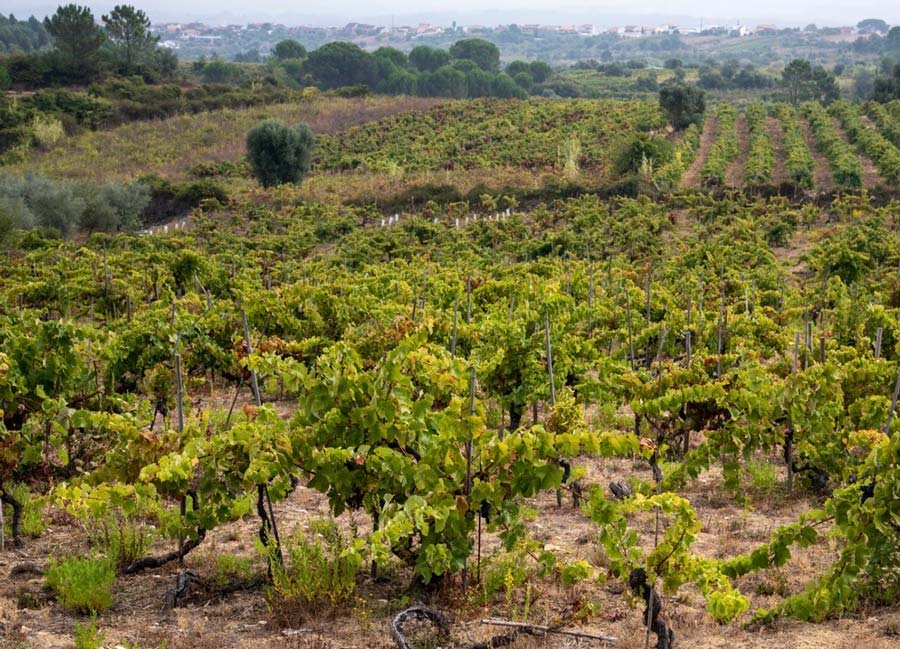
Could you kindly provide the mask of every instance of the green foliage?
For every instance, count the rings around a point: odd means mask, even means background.
[[[791,181],[797,188],[808,189],[813,186],[813,175],[815,167],[815,162],[810,151],[805,138],[802,125],[795,109],[788,104],[779,104],[776,108],[782,131],[782,145],[784,152],[784,164]]]
[[[295,59],[302,59],[306,57],[307,52],[304,46],[295,40],[291,39],[285,39],[277,42],[272,51],[273,54],[278,60],[283,61]]]
[[[141,557],[146,556],[156,535],[154,528],[141,520],[135,515],[125,514],[120,511],[111,511],[101,518],[91,516],[86,519],[85,523],[92,549],[113,561],[116,567],[120,571]]]
[[[0,15],[0,51],[11,52],[21,51],[26,53],[34,52],[49,46],[51,39],[42,22],[32,16],[26,20],[18,20],[12,15]]]
[[[76,649],[102,649],[105,639],[106,634],[99,626],[95,617],[92,617],[90,621],[82,623],[76,621],[74,629],[74,640]]]
[[[17,227],[24,228],[36,226],[52,228],[64,235],[76,230],[97,231],[135,230],[141,226],[141,214],[150,201],[150,193],[147,187],[140,183],[129,184],[109,183],[98,186],[94,184],[52,180],[46,177],[29,174],[23,178],[10,175],[0,174],[0,203]]]
[[[600,169],[611,165],[613,154],[619,142],[633,135],[662,127],[663,117],[657,107],[649,102],[578,101],[562,102],[536,100],[513,102],[494,100],[478,100],[455,105],[442,105],[425,112],[396,115],[337,134],[318,137],[316,153],[316,168],[320,170],[367,169],[371,171],[383,171],[392,163],[410,170],[435,170],[449,167],[464,168],[505,167],[515,165],[530,167],[555,165],[562,162],[562,146],[576,137],[581,144],[580,169]]]
[[[97,615],[108,609],[113,603],[113,587],[116,575],[114,562],[109,558],[79,557],[72,556],[59,560],[53,560],[47,568],[45,574],[48,585],[56,592],[59,602],[73,613]]]
[[[811,102],[806,102],[801,106],[801,110],[808,121],[812,130],[818,146],[828,159],[833,173],[835,183],[841,186],[851,188],[859,188],[862,184],[862,172],[860,163],[858,158],[840,135],[834,125],[831,117],[821,105]]]
[[[106,36],[114,57],[115,64],[120,74],[131,75],[138,73],[143,69],[154,65],[154,56],[159,38],[153,35],[150,29],[150,20],[144,12],[129,5],[116,5],[110,13],[102,16]]]
[[[492,72],[496,72],[499,66],[500,52],[496,45],[483,39],[472,38],[457,41],[450,47],[449,53],[452,58],[459,60],[468,60],[473,62],[480,68],[485,71]]]
[[[43,150],[50,150],[63,139],[65,133],[61,121],[52,117],[36,116],[31,125],[33,143],[36,148]]]
[[[47,522],[44,515],[44,500],[40,498],[35,498],[25,483],[18,482],[13,484],[9,489],[9,494],[22,505],[23,509],[21,521],[21,534],[28,537],[37,538],[47,529]],[[13,510],[11,506],[4,504],[4,521],[6,538],[10,537],[12,532],[11,527]]]
[[[267,595],[268,604],[278,617],[289,615],[295,620],[311,620],[327,613],[333,613],[351,601],[356,589],[357,576],[362,566],[361,542],[347,540],[332,521],[311,522],[309,535],[298,528],[284,543],[285,565],[273,561],[272,586]],[[271,559],[274,548],[270,547],[265,549],[266,556]]]
[[[681,138],[674,147],[673,154],[670,161],[664,165],[658,166],[654,178],[657,183],[666,188],[672,188],[678,183],[687,167],[693,162],[700,144],[700,130],[694,123],[684,130]]]
[[[674,153],[674,146],[664,138],[638,133],[624,143],[616,156],[615,164],[617,173],[624,175],[638,173],[649,164],[653,170],[664,166],[672,160]]]
[[[789,102],[795,106],[802,102],[811,101],[828,103],[838,98],[839,90],[833,74],[827,71],[821,65],[813,66],[807,59],[793,59],[786,66],[782,73],[781,85]]]
[[[90,80],[96,75],[100,49],[105,39],[105,34],[96,22],[90,9],[86,6],[70,4],[57,7],[55,14],[44,19],[44,26],[54,40],[54,44],[62,60],[62,65],[66,68],[73,79]]]
[[[737,116],[734,106],[727,103],[723,103],[718,106],[716,113],[717,125],[716,139],[701,169],[701,177],[705,185],[712,186],[721,186],[725,184],[727,171],[740,152],[740,147],[737,136],[736,124]]]
[[[666,113],[669,123],[677,130],[683,130],[692,124],[698,127],[702,125],[703,117],[706,109],[705,94],[702,90],[694,86],[682,84],[673,84],[661,88],[659,92],[659,106]]]
[[[208,63],[203,67],[202,76],[204,82],[212,84],[218,84],[239,83],[243,78],[243,70],[239,65],[219,60],[215,60]]]
[[[411,50],[409,54],[409,62],[420,72],[434,72],[450,63],[451,59],[449,52],[423,45],[418,45]]]
[[[776,471],[775,467],[771,462],[765,461],[750,461],[746,466],[750,481],[750,488],[765,495],[771,493],[774,489],[776,485]]]
[[[894,116],[884,104],[873,101],[866,104],[866,114],[870,117],[884,137],[886,138],[896,146],[900,146],[900,119]]]
[[[701,526],[688,500],[669,492],[648,497],[639,494],[618,504],[606,500],[599,489],[595,489],[586,508],[592,520],[600,526],[599,538],[614,575],[626,581],[632,569],[644,567],[650,584],[661,578],[665,592],[673,593],[684,584],[693,582],[700,590],[707,602],[707,612],[715,621],[728,622],[746,612],[750,604],[733,586],[730,579],[717,562],[694,555],[690,551]],[[645,554],[638,546],[637,535],[628,529],[627,515],[639,511],[652,511],[656,508],[671,521],[655,548]]]
[[[245,557],[240,557],[228,554],[216,555],[212,578],[213,583],[219,588],[223,588],[232,584],[249,581],[253,573],[253,567],[250,559]]]
[[[314,136],[307,126],[303,124],[289,126],[283,122],[274,119],[261,122],[248,133],[247,140],[248,157],[254,175],[264,187],[287,183],[300,183],[310,168],[312,153],[315,142]]]
[[[304,72],[316,80],[317,85],[324,89],[336,88],[341,86],[364,85],[372,85],[375,81],[375,62],[372,56],[354,43],[335,41],[326,44],[309,53],[303,65]]]
[[[769,134],[767,122],[767,113],[764,105],[760,102],[752,102],[746,112],[746,117],[748,129],[749,151],[744,170],[744,183],[752,188],[771,185],[773,180],[773,172],[775,164],[775,150]]]
[[[900,62],[894,65],[891,74],[876,77],[873,84],[872,100],[878,102],[888,102],[900,100]]]
[[[889,140],[881,135],[877,130],[870,128],[864,123],[860,108],[843,101],[839,101],[832,104],[829,108],[829,113],[838,119],[851,141],[856,143],[861,152],[874,162],[881,176],[891,185],[900,185],[900,150]]]

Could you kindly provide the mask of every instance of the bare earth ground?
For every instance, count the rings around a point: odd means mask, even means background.
[[[384,580],[361,579],[357,603],[333,615],[288,629],[278,627],[266,607],[264,595],[257,586],[223,595],[209,585],[215,557],[227,554],[251,558],[260,576],[265,566],[253,546],[259,523],[252,516],[214,530],[186,560],[186,568],[198,574],[202,582],[179,608],[166,610],[163,604],[180,568],[176,565],[117,580],[114,607],[98,619],[106,634],[105,647],[196,649],[227,647],[305,649],[388,649],[395,646],[388,635],[388,621],[408,602],[403,598],[410,574],[403,568],[392,569]],[[676,632],[677,646],[697,649],[798,648],[886,649],[900,647],[900,607],[872,610],[859,617],[814,624],[785,621],[772,628],[750,631],[736,625],[720,626],[708,620],[700,593],[688,587],[664,600],[664,616]],[[50,527],[40,539],[28,541],[23,549],[0,554],[0,647],[71,649],[74,626],[80,619],[67,613],[47,594],[37,573],[10,577],[13,567],[32,564],[40,569],[53,554],[87,551],[88,543],[80,524],[61,512],[53,513]],[[814,499],[803,494],[788,498],[780,488],[784,478],[779,466],[777,485],[763,490],[746,489],[751,503],[743,508],[723,489],[719,470],[713,470],[690,484],[683,494],[690,499],[703,526],[695,547],[702,555],[721,558],[748,551],[767,541],[772,531],[815,504]],[[644,645],[640,609],[623,595],[624,585],[611,578],[601,585],[591,582],[567,590],[537,578],[532,582],[527,621],[539,623],[555,620],[584,596],[600,602],[599,614],[579,628],[583,631],[617,635],[619,648],[638,649]],[[528,502],[535,512],[528,526],[533,537],[567,560],[588,559],[593,565],[604,566],[594,540],[598,529],[568,501],[558,510],[554,494],[544,494]],[[787,566],[743,578],[737,585],[751,600],[751,608],[772,606],[779,598],[768,593],[797,592],[830,561],[835,550],[826,539],[806,550],[798,550]],[[468,643],[501,632],[476,623],[483,617],[514,618],[525,609],[524,594],[520,591],[508,602],[502,592],[487,606],[478,605],[475,597],[459,598],[454,587],[432,604],[454,615],[453,640]],[[287,501],[274,507],[284,537],[294,528],[328,516],[327,498],[317,492],[300,487]],[[602,485],[634,476],[649,477],[649,467],[643,461],[583,459],[586,483]],[[599,646],[554,638],[521,640],[515,647],[552,647]],[[649,515],[632,520],[644,546],[651,547],[655,524]],[[487,570],[499,539],[486,533],[483,540],[483,564]],[[352,517],[345,513],[336,522],[349,533]],[[358,529],[369,529],[366,516],[356,515]],[[777,458],[757,458],[777,464]],[[155,551],[171,549],[159,544]]]
[[[729,167],[726,173],[726,185],[730,187],[743,187],[744,183],[744,170],[749,153],[748,132],[748,126],[745,117],[741,116],[736,121],[735,125],[740,153]]]
[[[682,176],[679,186],[683,188],[699,186],[700,172],[708,156],[711,147],[715,141],[717,130],[717,121],[711,113],[705,121],[701,136],[699,147],[692,163]]]
[[[821,193],[828,193],[833,189],[834,185],[833,176],[828,161],[820,151],[817,146],[808,122],[801,116],[800,118],[806,143],[812,155],[815,162],[814,175],[814,188]]]

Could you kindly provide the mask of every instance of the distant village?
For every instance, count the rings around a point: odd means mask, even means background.
[[[558,36],[591,36],[610,35],[630,39],[667,35],[728,37],[746,37],[756,35],[777,35],[783,33],[807,33],[828,36],[854,37],[862,33],[854,26],[827,27],[783,28],[767,23],[752,25],[735,24],[729,25],[710,24],[680,25],[669,23],[658,25],[639,25],[599,26],[591,24],[571,25],[553,25],[531,24],[487,26],[482,25],[444,26],[422,23],[416,25],[388,26],[352,22],[340,27],[291,26],[269,23],[215,26],[198,23],[165,23],[152,25],[154,32],[159,35],[163,46],[175,49],[203,44],[212,45],[255,36],[264,40],[272,35],[295,38],[302,41],[324,42],[331,40],[370,41],[380,43],[401,43],[444,36],[473,37],[490,37],[503,33],[518,32],[523,36],[537,39]]]

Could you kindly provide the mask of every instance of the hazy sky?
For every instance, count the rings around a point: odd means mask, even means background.
[[[854,24],[865,17],[879,17],[892,24],[900,24],[900,1],[880,0],[837,1],[793,0],[758,0],[746,3],[729,3],[713,0],[644,0],[638,3],[627,0],[558,0],[454,0],[335,0],[292,3],[281,0],[191,0],[131,0],[137,7],[145,10],[153,21],[173,21],[195,19],[246,22],[270,20],[335,24],[341,21],[379,18],[386,23],[392,14],[399,18],[429,18],[439,24],[456,18],[460,24],[475,22],[490,24],[513,22],[587,22],[600,25],[616,23],[623,19],[646,15],[647,19],[687,18],[754,23],[760,21],[802,26],[811,22],[820,25]],[[5,0],[0,11],[23,17],[33,13],[39,16],[52,12],[58,3],[44,0]],[[115,2],[89,2],[96,14],[108,11]]]

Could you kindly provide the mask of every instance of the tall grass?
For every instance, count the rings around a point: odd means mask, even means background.
[[[181,115],[166,120],[133,122],[106,131],[91,131],[55,142],[53,151],[35,151],[25,160],[6,169],[18,173],[30,171],[54,177],[100,181],[114,179],[133,179],[152,174],[168,177],[181,177],[193,166],[201,162],[235,160],[244,155],[246,134],[257,122],[270,117],[281,119],[289,123],[306,122],[315,133],[336,133],[351,126],[382,118],[395,113],[425,108],[441,101],[427,98],[378,96],[359,98],[345,98],[329,96],[315,96],[300,102],[271,105],[240,109],[225,109],[192,115]]]

